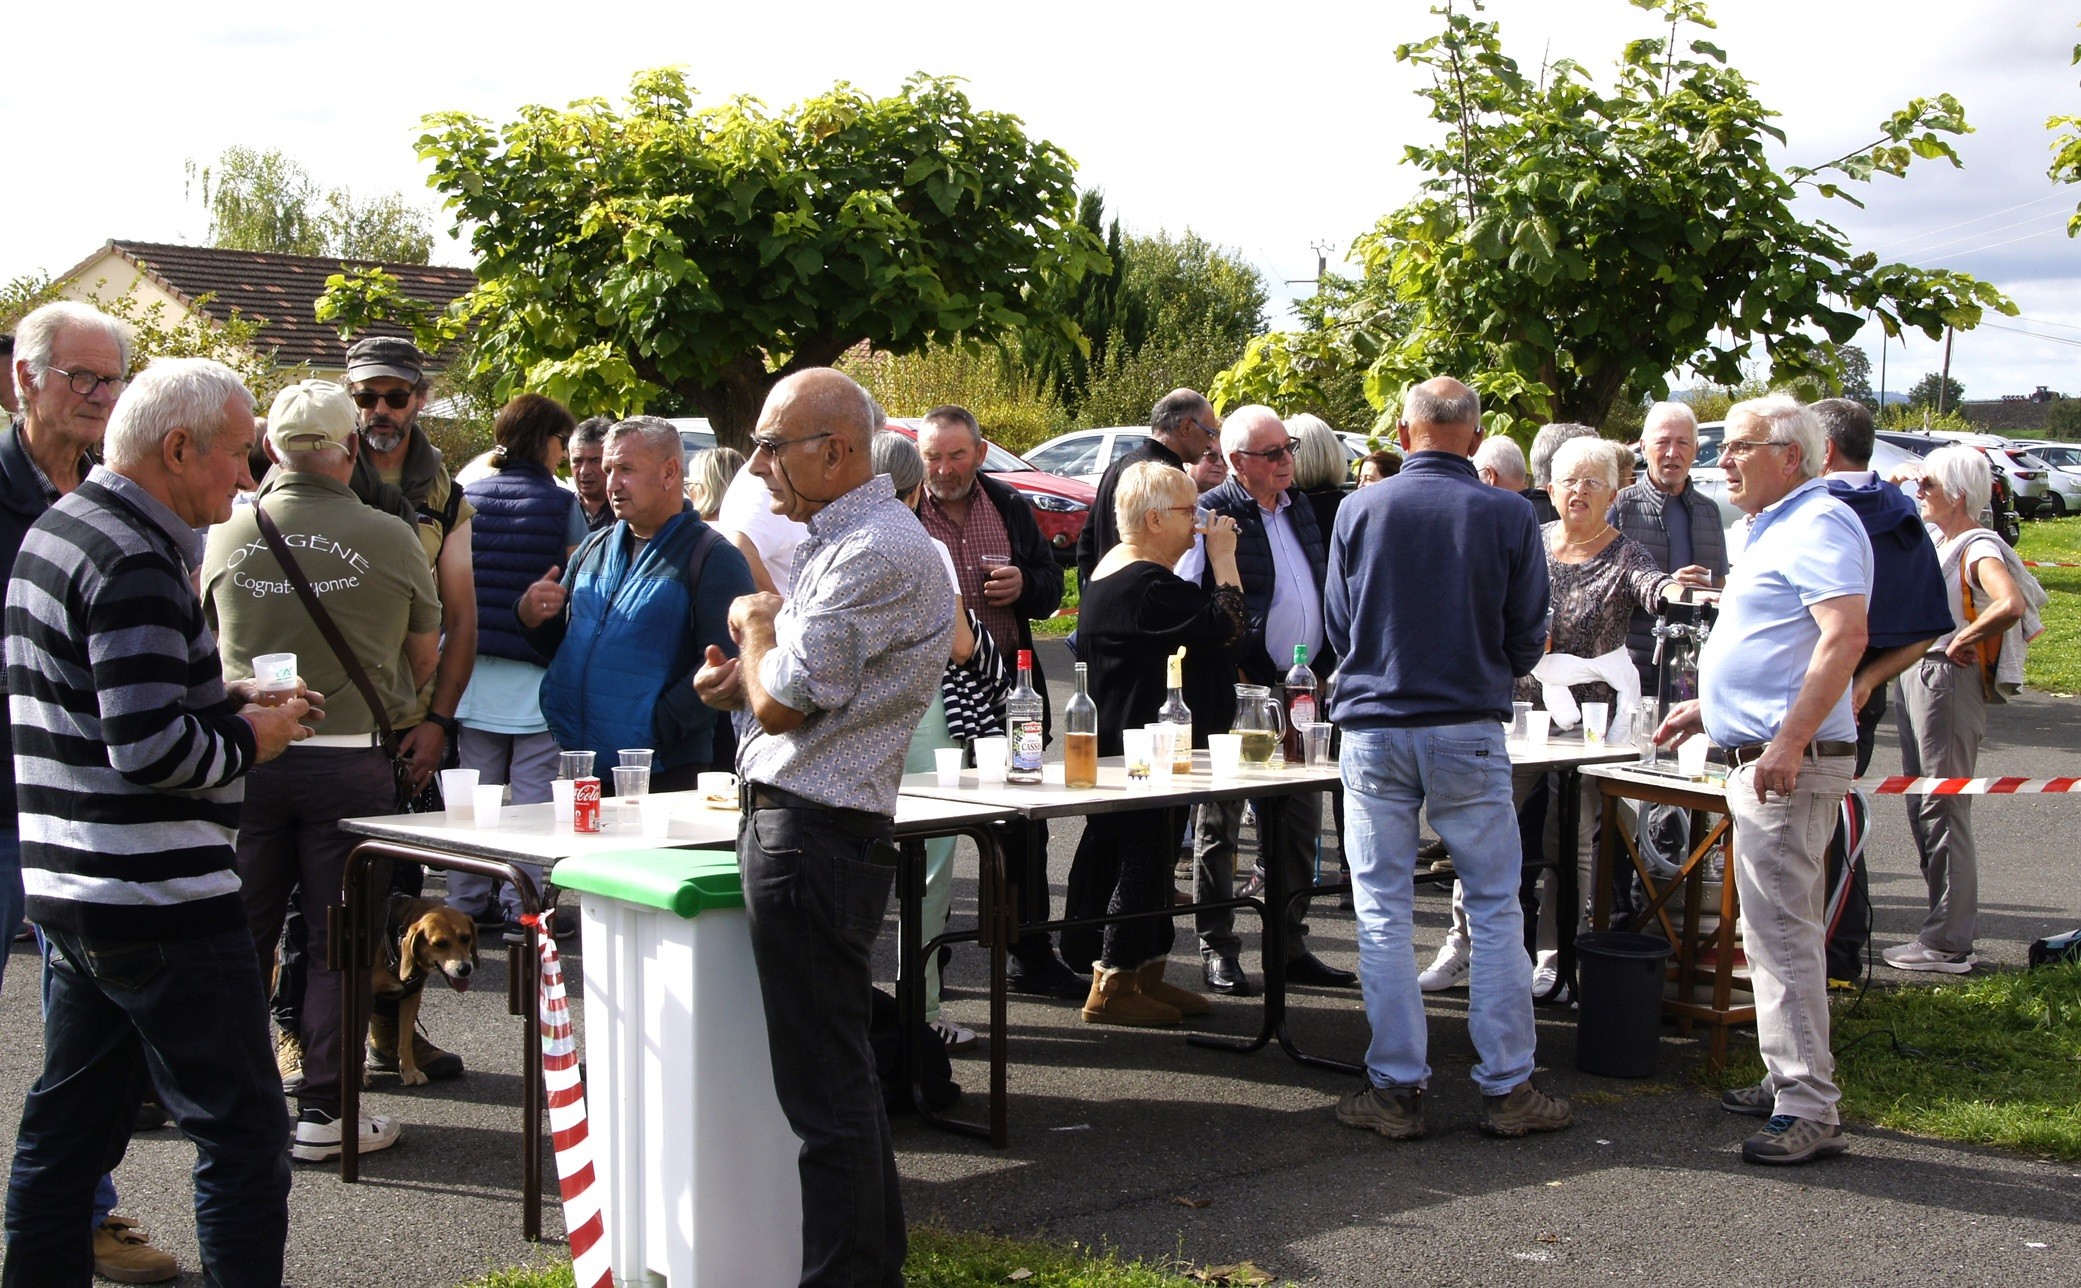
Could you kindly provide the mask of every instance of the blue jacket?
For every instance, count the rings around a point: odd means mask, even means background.
[[[539,463],[514,461],[465,487],[465,495],[476,512],[471,525],[472,563],[478,610],[478,653],[532,663],[538,661],[514,612],[514,605],[531,584],[565,561],[571,512],[576,500]]]
[[[562,748],[594,750],[601,770],[614,764],[614,753],[623,748],[652,747],[657,770],[711,762],[716,712],[697,699],[690,678],[709,644],[736,655],[726,624],[730,602],[755,590],[743,555],[706,525],[688,504],[650,540],[630,563],[628,524],[618,521],[576,550],[562,581],[569,591],[565,613],[528,632],[529,642],[549,666],[540,690],[543,715]],[[689,586],[695,560],[702,560],[697,585]]]
[[[1510,720],[1513,679],[1528,674],[1543,653],[1549,592],[1546,558],[1533,508],[1521,495],[1483,485],[1470,460],[1444,451],[1411,453],[1398,475],[1354,493],[1341,505],[1330,549],[1325,608],[1328,647],[1343,660],[1329,702],[1329,719],[1346,728],[1410,727]]]
[[[1864,527],[1873,550],[1873,590],[1868,605],[1868,650],[1888,650],[1941,636],[1953,630],[1947,592],[1936,551],[1916,506],[1898,487],[1879,478],[1859,487],[1837,477],[1824,480],[1830,494],[1850,507]]]

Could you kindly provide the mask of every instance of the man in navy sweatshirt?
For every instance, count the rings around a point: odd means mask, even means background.
[[[1329,555],[1325,613],[1329,648],[1342,659],[1328,714],[1344,731],[1341,759],[1364,1000],[1372,1033],[1365,1087],[1338,1102],[1338,1120],[1398,1140],[1423,1136],[1422,1094],[1429,1077],[1425,1019],[1410,934],[1420,807],[1454,856],[1473,932],[1468,1026],[1480,1058],[1471,1073],[1484,1098],[1483,1132],[1511,1137],[1568,1126],[1569,1106],[1532,1085],[1536,1039],[1518,890],[1521,854],[1503,728],[1512,716],[1512,681],[1529,672],[1543,651],[1550,588],[1537,520],[1524,497],[1483,485],[1469,458],[1482,440],[1479,398],[1460,381],[1440,376],[1409,391],[1398,432],[1406,463],[1399,475],[1349,496],[1339,512]]]

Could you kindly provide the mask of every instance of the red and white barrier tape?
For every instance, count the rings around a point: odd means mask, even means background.
[[[2069,562],[2038,561],[2022,560],[2024,567],[2037,568],[2081,568],[2081,563]]]
[[[2064,777],[2045,779],[2030,779],[2018,777],[1976,778],[1941,778],[1891,775],[1871,789],[1877,795],[1958,795],[2057,794],[2081,792],[2081,777]]]
[[[569,1245],[577,1288],[612,1288],[613,1279],[600,1201],[595,1191],[595,1171],[577,1049],[558,953],[546,919],[530,915],[522,919],[538,926],[540,951],[540,1030],[546,1099]]]

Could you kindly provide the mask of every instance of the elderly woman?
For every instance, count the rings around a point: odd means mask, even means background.
[[[1922,464],[1919,508],[1936,545],[1954,629],[1933,642],[1922,659],[1898,678],[1898,718],[1904,775],[1972,778],[1986,727],[1987,694],[1994,680],[1993,663],[2004,633],[2023,617],[2025,602],[1999,536],[1977,523],[1992,487],[1989,463],[1978,449],[1958,444],[1933,452]],[[1970,796],[1906,797],[1909,822],[1927,887],[1929,911],[1915,939],[1882,953],[1887,964],[1901,970],[1964,974],[1972,969],[1977,910],[1977,853],[1970,820]]]
[[[725,492],[745,463],[744,455],[733,448],[717,447],[698,451],[689,456],[686,488],[687,496],[702,519],[712,525],[717,521]]]
[[[1614,666],[1632,667],[1623,653],[1631,614],[1636,606],[1654,614],[1663,599],[1680,593],[1684,583],[1662,572],[1645,549],[1618,532],[1607,520],[1623,474],[1619,459],[1625,449],[1592,436],[1565,439],[1551,460],[1552,480],[1547,490],[1560,518],[1541,527],[1551,589],[1550,653],[1589,660],[1620,652]],[[1466,983],[1471,947],[1456,887],[1452,928],[1434,963],[1419,978],[1424,990],[1435,991]],[[1554,916],[1549,898],[1542,909],[1539,928],[1540,951],[1534,974],[1534,993],[1545,998],[1557,987]],[[1597,812],[1597,795],[1588,789],[1583,794],[1577,842],[1579,889],[1587,896],[1591,888],[1588,871]],[[1599,678],[1567,686],[1577,705],[1598,701],[1610,708],[1616,695],[1611,683]],[[1529,677],[1519,679],[1515,699],[1545,706],[1541,683]],[[1521,805],[1543,774],[1522,772],[1514,776],[1514,793]]]
[[[1287,432],[1297,441],[1294,453],[1293,486],[1298,487],[1313,507],[1319,531],[1326,536],[1333,531],[1336,512],[1345,494],[1344,485],[1349,479],[1347,458],[1342,441],[1328,423],[1313,414],[1301,413],[1286,419]]]
[[[1246,629],[1246,615],[1235,558],[1235,521],[1218,517],[1205,532],[1205,553],[1217,588],[1210,594],[1171,571],[1194,542],[1196,489],[1185,472],[1158,462],[1144,462],[1124,470],[1114,500],[1122,540],[1096,565],[1079,607],[1079,638],[1098,712],[1098,750],[1102,756],[1122,753],[1122,730],[1153,723],[1167,696],[1166,660],[1176,649],[1185,648],[1185,697],[1195,716],[1195,740],[1226,728],[1233,701],[1234,668],[1227,649]],[[1087,1022],[1139,1026],[1175,1025],[1187,1014],[1204,1014],[1210,1006],[1202,995],[1163,982],[1168,924],[1154,918],[1106,925],[1089,995],[1081,1013]],[[1074,863],[1090,873],[1113,873],[1108,915],[1161,910],[1172,902],[1172,863],[1180,829],[1167,809],[1106,815],[1085,828]]]

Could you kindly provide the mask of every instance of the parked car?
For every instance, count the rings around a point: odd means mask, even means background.
[[[674,417],[666,419],[678,430],[683,450],[690,456],[693,452],[712,448],[717,445],[717,438],[708,419],[700,417]]]
[[[1057,561],[1065,565],[1074,563],[1076,545],[1087,519],[1096,492],[1089,482],[1044,471],[1006,449],[986,440],[981,471],[995,475],[998,481],[1014,488],[1033,508],[1038,528],[1053,548]],[[887,428],[915,439],[923,418],[893,418]]]
[[[2041,509],[2051,509],[2049,498],[2053,490],[2050,484],[2048,466],[2005,437],[1995,435],[1955,431],[1933,431],[1927,436],[1943,441],[1962,443],[1978,448],[1987,456],[1993,469],[2007,481],[2017,511],[2024,518],[2035,517]],[[2060,509],[2067,509],[2062,497]]]
[[[1992,470],[1992,482],[1989,507],[1980,514],[1980,523],[1999,534],[2012,548],[2020,539],[2020,514],[2002,469],[1997,467]],[[1890,472],[1891,466],[1880,467],[1878,451],[1890,445],[1922,458],[1939,448],[1958,443],[1957,438],[1892,431],[1879,431],[1874,447],[1874,467],[1884,476]]]
[[[1026,453],[1025,458],[1035,469],[1094,486],[1110,465],[1134,451],[1151,433],[1146,426],[1115,426],[1079,430],[1053,438]]]
[[[2033,458],[2044,463],[2048,469],[2048,490],[2042,512],[2046,517],[2060,517],[2081,512],[2081,447],[2041,440],[2012,440],[2015,447],[2025,450]]]

